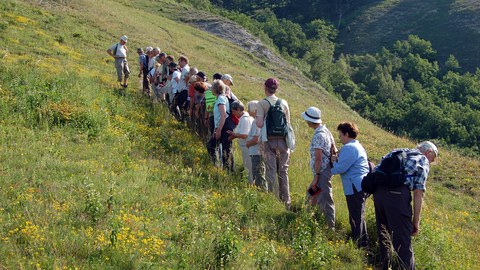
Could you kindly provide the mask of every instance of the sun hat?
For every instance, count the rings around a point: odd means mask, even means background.
[[[265,86],[268,88],[273,89],[277,89],[279,84],[277,80],[273,78],[270,78],[265,81]]]
[[[127,42],[128,38],[126,35],[124,35],[120,37],[120,39],[126,42]]]
[[[302,118],[307,121],[314,123],[322,123],[321,116],[321,110],[315,107],[308,107],[306,111],[301,114]]]
[[[147,52],[147,53],[152,51],[153,49],[153,47],[149,46],[147,48],[146,46],[145,52]]]
[[[222,82],[224,80],[229,80],[231,83],[231,85],[234,85],[233,79],[231,75],[227,74],[224,74],[221,78]]]

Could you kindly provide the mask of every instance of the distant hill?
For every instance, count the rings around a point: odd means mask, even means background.
[[[381,1],[363,1],[364,5],[357,5],[347,11],[343,17],[337,42],[342,43],[340,51],[345,53],[354,54],[378,51],[382,47],[390,47],[394,41],[404,39],[412,33],[432,42],[433,47],[437,50],[439,63],[443,64],[450,54],[455,55],[459,61],[462,68],[466,71],[473,71],[480,66],[480,1],[474,0],[385,0]]]

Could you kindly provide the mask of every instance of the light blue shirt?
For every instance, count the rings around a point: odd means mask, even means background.
[[[225,105],[226,113],[227,113],[227,117],[230,112],[230,108],[228,100],[226,96],[224,95],[219,95],[214,105],[214,111],[213,109],[214,115],[214,120],[215,128],[217,128],[218,127],[220,122],[221,114],[218,107],[220,105]]]
[[[369,172],[368,159],[367,154],[365,150],[358,140],[352,140],[343,146],[339,153],[337,162],[335,162],[333,167],[331,171],[333,175],[334,174],[340,174],[345,195],[354,195],[353,185],[357,191],[362,191],[361,183],[364,176]]]

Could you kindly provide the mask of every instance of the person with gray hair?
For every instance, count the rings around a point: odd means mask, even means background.
[[[252,165],[252,175],[254,184],[262,190],[266,192],[268,189],[268,184],[266,180],[265,173],[265,162],[260,152],[260,141],[261,129],[258,128],[255,121],[253,121],[246,142],[246,146],[248,149],[248,153],[250,157]],[[259,102],[256,100],[252,100],[247,104],[249,115],[255,119]]]
[[[117,79],[121,86],[122,87],[127,88],[128,84],[128,80],[130,72],[127,60],[127,55],[128,49],[126,45],[128,38],[126,35],[120,36],[120,41],[110,47],[106,52],[115,59],[115,66],[117,74]],[[123,84],[121,83],[123,79]]]
[[[248,149],[246,145],[246,140],[248,136],[251,126],[254,121],[253,117],[251,117],[249,113],[245,111],[245,107],[239,100],[232,102],[231,106],[232,114],[238,118],[239,120],[237,127],[232,131],[226,131],[229,133],[231,140],[238,138],[238,143],[241,149],[242,153],[242,157],[244,169],[248,172],[248,180],[250,184],[253,184],[252,163],[250,157],[248,153]]]
[[[412,149],[396,149],[383,157],[382,160],[375,170],[382,168],[382,164],[387,159],[402,152],[402,170],[405,176],[403,184],[388,187],[384,185],[378,185],[373,194],[378,237],[379,238],[381,262],[384,269],[388,269],[397,260],[393,260],[390,256],[391,252],[389,247],[393,244],[394,251],[398,256],[398,265],[393,265],[394,269],[415,269],[414,255],[411,243],[411,237],[418,234],[420,227],[420,216],[426,184],[430,169],[430,164],[433,164],[438,157],[438,149],[431,141],[425,141],[418,144],[416,148]],[[412,198],[413,191],[413,214],[411,204]]]

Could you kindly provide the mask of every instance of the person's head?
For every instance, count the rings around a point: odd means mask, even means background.
[[[340,141],[344,144],[345,144],[352,140],[356,139],[359,133],[359,130],[355,123],[348,122],[343,122],[338,125],[337,129],[339,136]]]
[[[228,86],[232,86],[234,85],[233,81],[233,77],[229,74],[224,74],[221,78],[222,81]]]
[[[266,95],[274,95],[277,91],[279,84],[279,82],[274,78],[270,78],[266,80],[264,84],[264,88]]]
[[[153,50],[153,55],[155,56],[159,55],[161,51],[159,47],[155,47]]]
[[[197,82],[197,75],[193,75],[189,77],[188,83],[193,85],[193,84]]]
[[[426,156],[429,161],[430,164],[436,164],[436,160],[438,157],[438,149],[436,146],[436,145],[429,141],[425,141],[423,142],[422,142],[417,145],[417,149],[424,155]]]
[[[321,117],[321,110],[315,107],[308,107],[306,111],[301,114],[302,118],[305,120],[309,127],[313,128],[317,128],[322,122]]]
[[[176,60],[175,59],[173,56],[169,55],[167,55],[165,60],[167,65],[168,65]]]
[[[220,80],[221,79],[223,75],[219,73],[215,73],[212,78],[213,78],[214,82],[216,80]]]
[[[194,88],[198,93],[202,94],[206,91],[208,90],[208,85],[204,82],[197,82],[194,84]]]
[[[194,67],[190,69],[188,75],[189,76],[191,77],[192,76],[197,74],[198,73],[198,69],[195,67]]]
[[[167,57],[166,53],[163,52],[158,55],[158,60],[156,60],[160,63],[164,63],[166,61],[166,57]]]
[[[248,113],[251,115],[249,116],[255,117],[256,115],[257,108],[258,104],[258,101],[257,100],[253,100],[249,102],[248,102],[247,106],[248,110]]]
[[[245,108],[242,102],[241,102],[237,100],[231,104],[231,110],[234,115],[238,117],[240,117],[244,114]]]
[[[128,39],[129,38],[125,35],[124,35],[120,37],[120,43],[121,45],[125,45],[127,43]]]
[[[206,82],[208,80],[207,77],[207,75],[203,72],[201,71],[196,74],[198,78],[202,79],[201,80],[201,81]]]
[[[150,57],[151,56],[153,49],[153,47],[149,46],[147,48],[146,46],[145,53]]]
[[[181,67],[183,68],[185,66],[189,63],[189,59],[185,56],[181,55],[183,56],[181,56],[178,58],[178,62],[180,66]]]
[[[144,52],[142,48],[137,48],[137,53],[140,55],[144,54]]]
[[[211,87],[212,93],[216,96],[218,96],[226,93],[225,92],[226,87],[224,83],[220,80],[218,80],[214,82]]]
[[[176,68],[177,70],[177,66],[178,66],[175,62],[171,62],[171,64],[170,62],[168,66],[171,72],[173,72]]]

